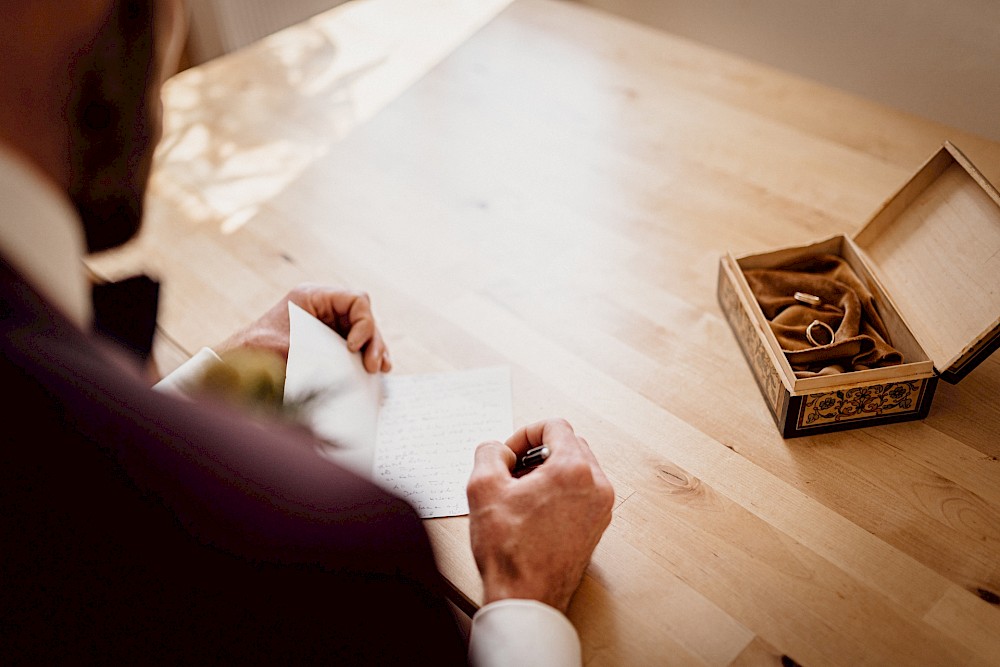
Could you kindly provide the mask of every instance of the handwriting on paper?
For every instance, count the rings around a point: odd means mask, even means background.
[[[489,368],[436,374],[385,377],[378,421],[373,475],[376,481],[412,504],[423,518],[465,514],[469,511],[464,489],[473,465],[474,448],[485,440],[504,440],[510,435],[512,425],[509,370],[505,368]]]
[[[465,488],[473,463],[475,446],[485,440],[506,440],[512,429],[510,373],[506,367],[407,376],[367,374],[358,355],[349,352],[342,337],[300,308],[290,303],[290,343],[285,386],[286,401],[305,396],[315,396],[305,417],[312,430],[330,444],[321,450],[322,455],[380,484],[411,503],[423,518],[458,515],[468,513]]]

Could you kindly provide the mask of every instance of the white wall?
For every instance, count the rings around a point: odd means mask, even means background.
[[[899,108],[1000,141],[1000,0],[578,0],[663,29]]]
[[[193,64],[197,64],[244,46],[271,33],[299,22],[347,0],[189,0],[188,5],[191,19],[188,50]]]

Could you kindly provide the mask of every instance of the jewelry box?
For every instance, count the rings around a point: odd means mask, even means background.
[[[809,245],[737,257],[730,253],[720,259],[718,299],[780,432],[786,438],[924,418],[928,413],[939,378],[956,384],[1000,346],[1000,194],[956,147],[947,142],[885,203],[855,236],[838,235]],[[900,365],[797,379],[749,285],[743,270],[781,267],[820,254],[840,255],[869,287],[893,345],[904,355]]]

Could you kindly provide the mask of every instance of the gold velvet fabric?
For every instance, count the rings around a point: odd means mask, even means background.
[[[826,254],[814,256],[776,269],[749,269],[744,272],[751,288],[797,377],[803,378],[902,364],[902,354],[893,348],[870,291],[843,258]],[[818,346],[807,340],[806,329],[815,319],[826,324],[835,332],[833,341]],[[793,297],[797,291],[820,297],[822,303],[815,306],[800,302]],[[819,343],[826,343],[830,335],[818,326],[813,328],[813,336]]]

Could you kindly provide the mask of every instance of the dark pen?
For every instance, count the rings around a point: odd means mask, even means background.
[[[528,450],[525,454],[516,464],[513,473],[516,477],[525,474],[534,468],[540,465],[550,456],[550,450],[546,445],[541,445]]]

